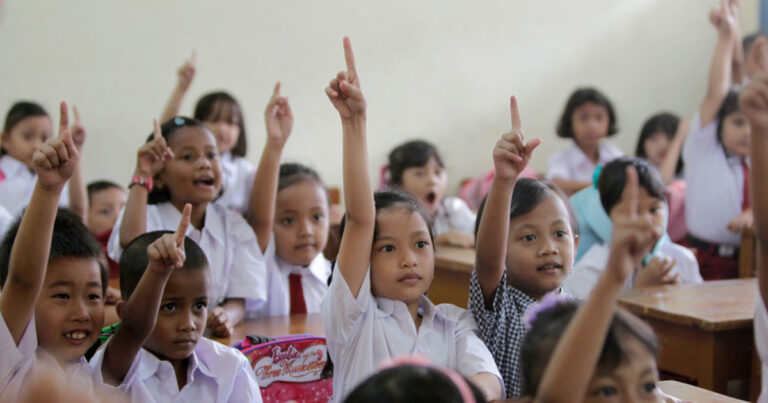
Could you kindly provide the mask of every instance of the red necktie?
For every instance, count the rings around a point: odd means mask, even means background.
[[[290,314],[307,314],[305,299],[304,298],[302,282],[302,275],[299,273],[290,273],[289,277],[290,309]]]
[[[743,172],[744,179],[743,182],[743,194],[742,211],[746,210],[750,207],[750,203],[749,176],[749,168],[744,158],[742,158],[741,161]]]

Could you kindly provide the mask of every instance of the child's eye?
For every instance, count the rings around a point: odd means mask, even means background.
[[[53,298],[60,299],[68,300],[69,299],[69,295],[64,293],[60,293],[53,295]]]
[[[380,246],[379,251],[384,252],[391,252],[395,250],[394,246],[392,245],[385,245],[381,247]]]
[[[419,241],[414,245],[417,247],[417,248],[422,249],[426,248],[429,244],[427,241],[423,240]]]
[[[312,216],[315,221],[320,221],[322,220],[324,216],[321,214],[316,214]]]
[[[103,209],[99,211],[100,214],[105,215],[109,215],[111,214],[111,210],[109,209]]]
[[[207,158],[212,159],[214,159],[218,157],[217,153],[215,152],[210,152],[206,154]]]
[[[600,388],[595,391],[595,395],[604,397],[613,396],[617,394],[617,391],[615,387],[611,386],[605,386]]]
[[[568,234],[564,231],[560,230],[555,232],[556,237],[561,238],[566,236]]]
[[[191,154],[183,154],[182,156],[181,154],[181,159],[186,160],[184,161],[189,161],[193,159],[193,155]]]
[[[521,240],[529,242],[535,240],[536,238],[535,236],[531,234],[528,234],[521,237]]]
[[[23,136],[25,140],[31,140],[33,139],[33,135],[29,133],[25,133]]]
[[[733,119],[733,123],[738,126],[741,126],[745,124],[746,123],[744,118],[740,117],[738,117]]]
[[[161,310],[163,310],[167,312],[175,312],[177,308],[177,307],[175,303],[168,303],[161,306]]]
[[[207,302],[203,301],[201,301],[196,303],[195,302],[194,308],[197,310],[202,310],[206,308],[207,306]]]
[[[282,224],[289,225],[293,223],[294,221],[294,219],[290,217],[286,217],[286,218],[281,219],[281,221],[280,221]]]
[[[643,391],[650,394],[654,393],[657,387],[656,383],[654,382],[649,382],[643,385]]]
[[[101,300],[102,296],[99,294],[90,294],[89,296],[88,294],[88,299],[92,301],[97,301]]]

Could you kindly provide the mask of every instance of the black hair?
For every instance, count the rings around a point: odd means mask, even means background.
[[[532,211],[543,201],[553,196],[560,198],[565,206],[569,216],[569,223],[574,235],[579,235],[580,231],[578,222],[572,206],[568,198],[562,190],[550,181],[527,178],[521,178],[516,181],[514,186],[510,208],[510,220],[528,213]],[[476,238],[487,198],[487,194],[479,206],[476,219],[474,233]]]
[[[648,159],[645,149],[645,142],[655,134],[661,132],[671,141],[674,137],[679,125],[680,121],[679,117],[674,114],[666,112],[661,112],[650,117],[644,124],[641,130],[636,148],[635,156]],[[678,157],[678,162],[675,171],[676,175],[682,173],[683,167],[683,159]]]
[[[3,135],[8,136],[13,127],[23,120],[30,117],[45,116],[49,116],[43,107],[36,103],[25,101],[20,101],[13,104],[7,113],[3,130]],[[5,149],[0,148],[0,155],[5,155],[6,153]]]
[[[161,133],[167,144],[179,130],[185,127],[198,127],[210,132],[207,126],[200,121],[199,120],[181,116],[177,116],[168,120],[161,125]],[[154,186],[151,192],[149,193],[147,203],[150,204],[156,204],[168,201],[170,200],[170,193],[167,186]],[[145,142],[148,143],[154,140],[154,133],[151,133]]]
[[[149,263],[149,259],[147,253],[147,248],[154,242],[165,234],[173,234],[173,231],[153,231],[141,235],[131,241],[125,248],[119,260],[120,274],[120,284],[122,299],[127,301],[134,291],[145,271]],[[192,240],[186,236],[184,242],[185,260],[182,270],[198,270],[208,268],[208,261],[202,249]]]
[[[750,47],[755,40],[761,36],[768,39],[768,32],[764,31],[759,31],[748,35],[744,36],[742,40],[743,51],[745,56]]]
[[[640,187],[646,190],[651,197],[666,201],[666,188],[663,180],[659,172],[651,163],[644,159],[635,157],[621,157],[605,165],[600,174],[597,185],[600,195],[600,199],[604,209],[609,216],[614,206],[620,201],[626,182],[626,168],[630,165],[634,167],[638,177],[638,183]]]
[[[322,188],[325,189],[325,185],[317,172],[313,169],[307,166],[297,163],[284,163],[280,165],[278,181],[278,192],[288,187],[301,182],[308,181],[314,182]]]
[[[617,120],[613,106],[609,99],[597,89],[589,87],[576,89],[571,95],[567,101],[563,112],[558,122],[556,132],[559,138],[574,138],[572,123],[573,116],[575,109],[585,104],[590,103],[596,104],[605,107],[608,113],[609,121],[607,136],[611,136],[617,133]]]
[[[59,258],[94,259],[98,263],[101,275],[102,295],[106,293],[108,282],[108,270],[105,256],[102,247],[91,234],[79,216],[67,208],[59,208],[55,218],[52,236],[50,242],[49,262]],[[0,245],[0,288],[4,286],[9,270],[11,253],[21,224],[22,214],[15,220],[6,233]]]
[[[99,180],[91,182],[87,186],[87,191],[88,195],[89,203],[91,202],[94,195],[99,192],[113,188],[124,190],[121,186],[113,182],[105,180]]]
[[[236,99],[228,93],[223,91],[219,91],[206,94],[199,99],[196,105],[194,113],[194,118],[202,121],[212,121],[214,122],[224,120],[231,124],[237,123],[239,129],[239,136],[237,142],[231,151],[232,156],[245,157],[247,150],[247,138],[243,114],[240,106]]]
[[[388,170],[389,176],[387,184],[391,186],[398,186],[402,184],[402,175],[405,170],[412,167],[420,167],[426,164],[432,156],[441,167],[445,166],[441,157],[436,147],[426,141],[420,140],[413,140],[402,144],[393,149],[388,156],[389,164]]]
[[[720,107],[717,113],[716,118],[718,122],[717,127],[717,137],[718,141],[722,144],[722,130],[725,118],[729,115],[736,112],[740,111],[739,98],[739,92],[733,90],[729,90]]]
[[[530,329],[525,335],[520,352],[520,357],[523,381],[523,391],[525,395],[533,396],[537,393],[543,374],[560,338],[564,333],[570,321],[578,310],[579,305],[575,302],[560,302],[552,308],[539,312],[534,319]],[[628,336],[636,339],[652,354],[656,356],[658,349],[658,342],[652,328],[641,320],[622,308],[617,308],[614,312],[602,349],[596,370],[611,371],[629,359],[623,342]]]
[[[354,388],[344,401],[346,403],[388,402],[409,403],[441,402],[450,403],[460,403],[464,402],[463,398],[459,389],[452,379],[439,369],[433,367],[409,364],[384,369],[371,376]],[[477,403],[486,402],[485,398],[480,390],[470,382],[465,379]]]

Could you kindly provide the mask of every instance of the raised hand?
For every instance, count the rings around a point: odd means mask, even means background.
[[[78,150],[78,151],[82,151],[82,148],[86,139],[87,134],[85,128],[81,123],[79,111],[76,105],[73,108],[75,118],[75,122],[73,124],[70,128],[71,135],[74,143]]]
[[[167,161],[173,157],[173,152],[168,148],[165,140],[162,135],[161,127],[156,118],[153,123],[155,128],[153,140],[142,145],[138,152],[135,175],[151,178],[161,171]]]
[[[640,267],[635,275],[634,286],[637,287],[660,285],[677,284],[679,281],[679,273],[671,273],[676,264],[676,260],[669,258],[660,258],[656,256],[652,258],[650,262],[644,267]]]
[[[80,155],[75,145],[70,131],[68,128],[68,108],[66,102],[61,102],[60,107],[60,123],[58,136],[48,140],[33,154],[33,163],[38,176],[38,182],[47,188],[52,189],[59,187],[63,187],[66,182],[73,174],[79,161]]]
[[[148,270],[151,269],[161,273],[166,273],[183,267],[185,260],[185,255],[184,242],[186,233],[190,223],[191,211],[191,204],[186,204],[183,211],[179,225],[175,233],[171,234],[165,234],[147,247],[147,251],[149,262]]]
[[[710,21],[717,30],[720,35],[728,36],[735,30],[737,22],[729,0],[721,0],[721,5],[719,9],[712,10],[710,14]]]
[[[360,79],[355,65],[354,56],[349,38],[345,37],[343,41],[347,70],[339,72],[336,77],[331,80],[325,91],[330,100],[339,113],[342,120],[347,120],[357,117],[364,117],[366,110],[366,102],[362,93],[360,83]]]
[[[196,51],[193,51],[191,55],[190,59],[186,60],[184,64],[178,69],[178,86],[184,90],[188,89],[194,77],[196,70]]]
[[[541,139],[534,139],[526,143],[516,98],[513,95],[510,99],[510,106],[512,126],[512,130],[502,136],[494,148],[493,155],[495,174],[501,178],[514,180],[525,169],[531,158],[534,149],[541,144]]]
[[[234,327],[227,312],[221,306],[217,306],[210,311],[208,315],[206,327],[211,330],[215,337],[229,337],[232,333]]]
[[[638,195],[639,189],[637,172],[633,166],[628,166],[626,172],[626,183],[622,193],[621,201],[614,207],[618,212],[613,221],[613,229],[611,251],[606,270],[612,272],[614,279],[621,283],[632,274],[634,269],[650,251],[663,232],[661,228],[657,227],[648,219],[639,214]]]
[[[276,82],[272,96],[265,110],[265,118],[268,140],[277,142],[284,145],[290,135],[293,125],[293,115],[287,97],[280,95],[280,82]]]

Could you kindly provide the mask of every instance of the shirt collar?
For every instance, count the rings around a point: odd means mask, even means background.
[[[171,375],[175,378],[172,365],[168,362],[160,359],[154,354],[143,348],[140,350],[141,358],[138,370],[138,375],[140,379],[145,380],[159,373],[170,371],[169,375]],[[187,379],[187,384],[191,384],[195,376],[198,372],[202,375],[215,379],[215,376],[205,363],[199,360],[197,353],[201,340],[188,358]]]
[[[0,170],[8,177],[13,177],[25,172],[29,174],[33,174],[33,172],[22,162],[8,155],[4,155],[0,160]]]
[[[301,266],[290,264],[275,254],[275,257],[278,262],[278,269],[284,274],[296,273],[305,274],[308,270],[313,277],[323,284],[325,284],[331,273],[330,264],[320,252],[306,268]]]
[[[206,210],[203,228],[200,231],[202,240],[202,234],[205,232],[209,233],[212,239],[223,246],[226,235],[225,229],[221,221],[215,215],[212,210],[217,207],[214,203],[209,203]],[[178,227],[178,224],[181,219],[181,214],[171,202],[165,202],[157,205],[162,217],[164,227],[170,230]],[[190,225],[186,233],[197,229]]]
[[[410,316],[410,311],[409,313],[407,307],[404,302],[381,297],[375,297],[376,302],[379,309],[377,313],[379,317],[384,317],[404,314]],[[436,311],[435,306],[426,296],[422,295],[419,300],[419,305],[418,312],[422,315],[424,322],[428,321],[433,322]]]

